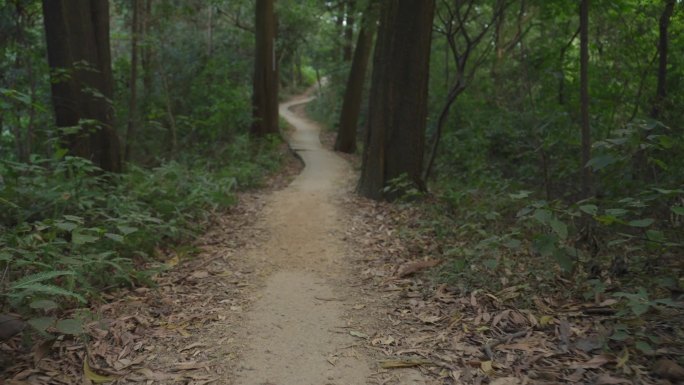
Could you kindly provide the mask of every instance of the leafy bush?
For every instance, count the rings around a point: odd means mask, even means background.
[[[150,283],[149,278],[164,265],[152,263],[161,256],[154,251],[160,244],[171,245],[189,241],[207,222],[214,211],[226,208],[234,203],[236,189],[257,186],[264,176],[279,165],[276,138],[254,141],[247,136],[240,137],[222,150],[222,157],[212,163],[204,158],[192,158],[164,163],[152,170],[131,166],[129,172],[119,175],[105,174],[86,159],[68,156],[50,159],[34,158],[31,165],[6,161],[0,164],[0,173],[3,177],[0,192],[0,269],[6,272],[3,279],[2,306],[37,319],[44,315],[46,310],[69,309],[97,298],[102,291],[116,287]]]

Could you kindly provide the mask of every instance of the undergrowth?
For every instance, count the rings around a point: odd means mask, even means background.
[[[684,250],[682,227],[684,220],[684,189],[647,186],[641,191],[626,197],[594,199],[571,203],[561,200],[548,201],[531,191],[521,191],[516,182],[482,176],[477,179],[443,181],[435,190],[436,199],[427,199],[420,203],[422,214],[402,231],[403,236],[415,243],[432,240],[432,244],[414,248],[427,256],[438,256],[445,260],[436,272],[435,279],[458,289],[463,293],[482,292],[518,308],[535,309],[543,316],[551,316],[549,308],[562,312],[591,308],[608,316],[605,349],[621,351],[625,346],[645,354],[653,354],[660,344],[679,338],[677,329],[667,327],[684,320],[681,298],[684,288],[682,254]],[[550,306],[538,308],[539,302]]]
[[[109,289],[151,283],[151,276],[166,267],[161,261],[165,251],[175,247],[186,248],[196,234],[209,224],[212,214],[234,204],[236,190],[258,186],[266,174],[274,171],[280,164],[277,139],[270,138],[258,141],[239,135],[232,144],[216,152],[210,161],[205,157],[186,157],[182,160],[162,162],[158,167],[147,169],[131,165],[127,173],[119,175],[104,173],[86,159],[68,156],[57,158],[34,158],[31,164],[6,161],[0,163],[0,282],[2,310],[19,313],[41,332],[56,331],[67,334],[77,334],[81,331],[79,319],[67,317],[71,310],[99,300],[100,295]]]

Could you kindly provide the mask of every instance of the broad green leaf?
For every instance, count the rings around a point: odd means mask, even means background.
[[[106,233],[104,236],[119,243],[123,243],[124,241],[124,237],[118,234],[110,233]]]
[[[78,335],[83,334],[84,331],[82,325],[82,321],[75,319],[63,319],[56,322],[55,328],[62,334],[74,335]]]
[[[557,249],[556,244],[557,240],[556,236],[548,234],[540,234],[535,237],[533,241],[533,249],[537,252],[543,256],[550,256],[554,254]]]
[[[583,205],[579,206],[579,209],[585,213],[593,216],[597,214],[598,210],[598,208],[597,206],[592,204],[587,204],[589,205]]]
[[[55,302],[51,300],[37,300],[32,302],[28,305],[33,309],[38,309],[42,310],[47,311],[53,310],[59,308],[59,305]]]
[[[635,344],[636,349],[644,353],[649,354],[653,352],[651,345],[644,341],[637,341]]]
[[[628,225],[632,227],[641,227],[639,228],[647,227],[654,223],[654,219],[650,218],[645,218],[643,219],[635,220],[628,222]]]
[[[599,155],[595,157],[588,161],[585,167],[591,167],[595,172],[617,162],[619,160],[613,156],[609,154],[605,154],[603,155]]]
[[[46,330],[54,325],[56,321],[56,317],[35,317],[37,318],[32,318],[28,320],[28,324],[32,326],[35,329],[41,332],[45,332]]]
[[[549,224],[552,228],[557,235],[558,235],[561,240],[566,240],[568,235],[568,232],[567,225],[563,222],[555,218],[552,218]]]
[[[64,218],[70,221],[72,221],[81,224],[84,222],[84,219],[81,217],[76,216],[72,215],[64,215]]]
[[[58,228],[62,230],[70,232],[79,227],[79,225],[78,224],[73,222],[58,221],[53,225]]]
[[[640,316],[644,314],[649,310],[650,306],[648,303],[644,303],[635,301],[630,301],[629,305],[632,311],[636,316]]]
[[[526,198],[530,196],[532,192],[530,191],[522,190],[517,193],[513,193],[509,194],[509,197],[512,199],[522,199]]]
[[[533,216],[536,220],[543,224],[548,224],[551,219],[553,218],[552,214],[549,210],[543,209],[538,209],[534,212]]]
[[[72,234],[72,243],[79,245],[87,244],[96,242],[96,241],[100,238],[98,237],[77,232]]]
[[[571,272],[574,267],[574,260],[567,254],[561,250],[556,250],[553,255],[554,258],[560,267],[564,272]]]
[[[675,214],[679,216],[684,216],[684,207],[682,206],[672,206],[671,209],[671,211]]]
[[[497,268],[498,264],[498,261],[495,259],[486,259],[482,261],[483,265],[492,270]]]
[[[138,228],[129,226],[121,225],[117,226],[117,227],[121,233],[125,234],[123,235],[128,235],[134,232],[138,231]]]
[[[623,330],[616,330],[609,338],[616,341],[623,341],[629,338],[630,336],[628,333]]]

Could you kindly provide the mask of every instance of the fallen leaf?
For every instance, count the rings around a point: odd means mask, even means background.
[[[147,380],[158,381],[179,380],[179,375],[167,373],[159,372],[155,372],[148,368],[143,368],[136,371],[144,376]]]
[[[358,304],[351,307],[355,310],[360,310],[364,308],[365,308],[366,305],[364,304]]]
[[[370,338],[369,337],[368,335],[361,332],[355,331],[353,331],[353,330],[349,332],[349,334],[355,337],[366,339]]]
[[[493,385],[519,385],[521,382],[521,380],[515,377],[502,377],[494,379],[488,384]]]
[[[187,361],[189,362],[181,362],[174,364],[174,365],[173,369],[178,371],[183,370],[193,370],[205,368],[209,365],[205,362]]]
[[[385,360],[379,361],[379,366],[384,369],[397,368],[402,368],[413,367],[423,365],[435,365],[432,361],[416,358],[400,358],[402,359]]]
[[[173,257],[166,261],[166,265],[170,267],[172,267],[177,266],[180,261],[179,256],[177,255]]]
[[[400,267],[396,275],[397,278],[402,278],[418,272],[425,269],[434,267],[442,263],[442,260],[434,259],[430,259],[426,260],[418,261],[409,263]]]
[[[107,376],[101,375],[93,371],[89,366],[87,356],[83,361],[83,369],[84,377],[93,383],[97,384],[114,381],[118,377],[114,376]]]
[[[480,369],[488,376],[494,373],[493,365],[492,361],[482,361],[480,364]]]
[[[598,376],[595,381],[594,384],[599,385],[607,385],[628,384],[632,384],[632,381],[623,378],[613,377],[607,374],[603,374]]]
[[[575,363],[570,365],[569,368],[574,369],[580,368],[589,369],[595,369],[599,368],[608,363],[614,362],[615,358],[613,356],[603,355],[598,355],[593,357],[589,360],[585,362],[581,362]]]
[[[671,360],[665,359],[660,359],[654,364],[653,369],[654,374],[667,379],[675,381],[684,381],[684,368],[675,362]]]

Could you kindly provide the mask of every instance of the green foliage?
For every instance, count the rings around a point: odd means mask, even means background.
[[[88,161],[81,158],[67,156],[61,159],[34,158],[31,165],[7,161],[0,163],[0,172],[4,183],[0,188],[0,269],[8,272],[6,290],[2,293],[5,305],[21,313],[37,317],[47,312],[66,309],[96,299],[102,291],[117,287],[151,283],[150,276],[163,267],[154,261],[161,257],[156,251],[160,244],[167,248],[180,242],[188,242],[206,225],[214,211],[224,209],[233,204],[235,191],[239,188],[253,187],[280,164],[276,149],[280,142],[272,137],[257,142],[242,134],[220,152],[221,157],[212,162],[199,158],[167,162],[153,169],[132,166],[126,175],[104,174]],[[55,317],[51,322],[37,324],[69,334],[76,334],[76,325]]]

